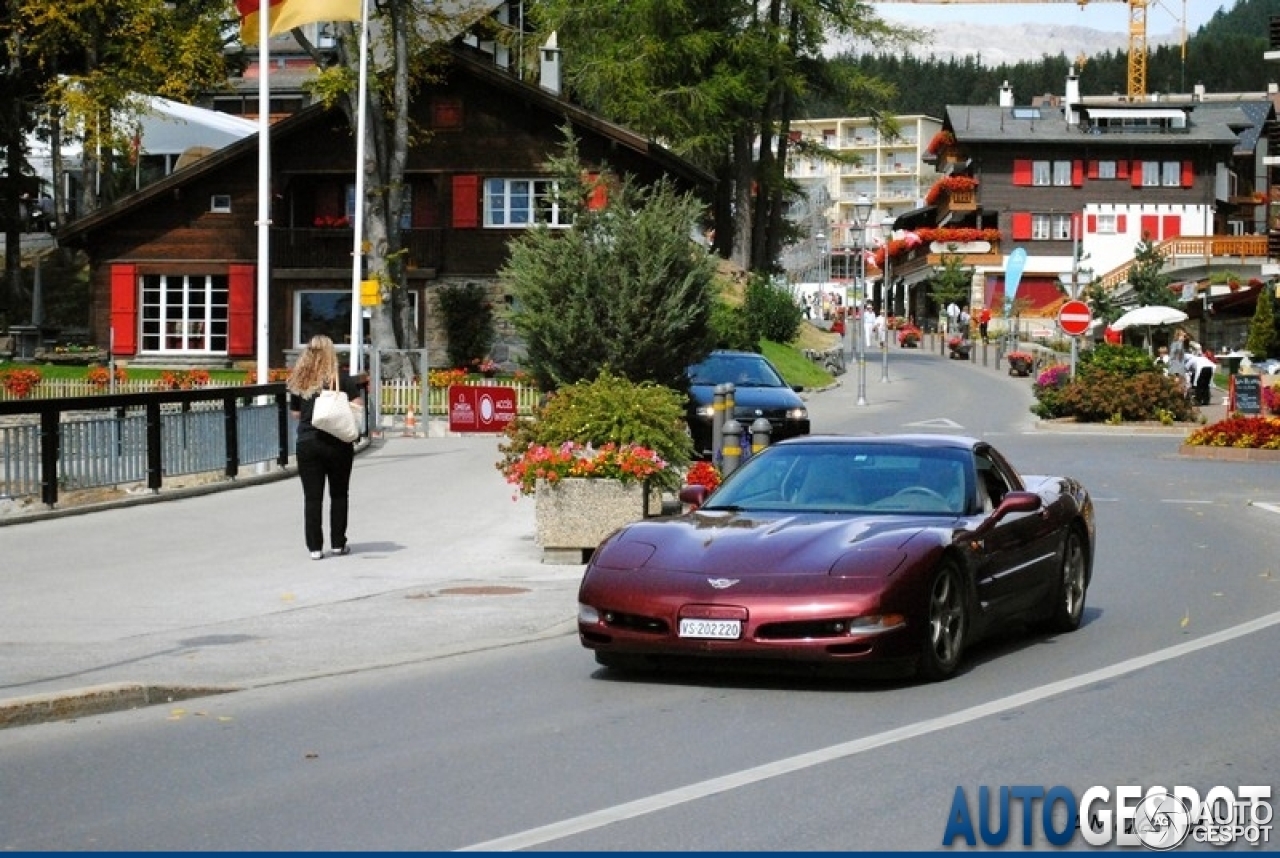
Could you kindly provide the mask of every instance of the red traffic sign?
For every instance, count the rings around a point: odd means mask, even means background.
[[[1089,329],[1093,319],[1090,308],[1085,302],[1077,300],[1070,300],[1063,304],[1058,313],[1058,323],[1063,332],[1070,336],[1077,336],[1085,334]]]

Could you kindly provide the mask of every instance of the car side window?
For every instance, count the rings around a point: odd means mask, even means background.
[[[978,492],[985,512],[990,512],[998,505],[1010,488],[1004,477],[991,459],[983,453],[974,455],[978,478]]]

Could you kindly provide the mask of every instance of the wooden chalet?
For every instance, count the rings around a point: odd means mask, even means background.
[[[478,282],[490,288],[499,307],[504,297],[495,275],[507,258],[507,243],[534,223],[558,217],[543,201],[550,182],[546,161],[560,150],[566,123],[579,141],[579,154],[590,169],[631,175],[644,184],[669,176],[682,190],[709,191],[711,177],[654,143],[575,106],[556,93],[521,80],[464,47],[454,47],[439,81],[422,87],[409,109],[428,132],[408,156],[406,205],[401,217],[412,302],[425,348],[443,354],[442,332],[431,324],[430,290],[448,283]],[[118,359],[141,363],[215,366],[255,360],[257,258],[258,136],[254,135],[217,151],[112,205],[64,226],[59,241],[88,254],[91,276],[90,336]],[[288,354],[319,332],[346,347],[350,339],[355,140],[342,112],[316,105],[276,122],[271,128],[271,200],[269,327],[270,366],[285,366]]]

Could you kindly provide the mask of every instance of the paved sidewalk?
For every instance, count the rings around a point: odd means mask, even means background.
[[[548,636],[573,634],[577,586],[584,566],[544,564],[534,540],[533,499],[517,500],[497,469],[497,438],[490,436],[385,438],[357,457],[352,479],[351,556],[310,560],[302,539],[302,490],[293,470],[240,480],[262,484],[236,490],[198,489],[176,502],[108,505],[85,515],[74,510],[0,528],[0,727],[180,698],[214,689],[246,688],[388,664],[413,662]]]

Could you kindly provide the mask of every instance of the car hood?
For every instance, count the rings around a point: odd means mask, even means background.
[[[692,513],[679,518],[633,523],[603,544],[591,561],[596,567],[657,569],[703,575],[713,571],[737,575],[830,574],[883,577],[894,573],[909,554],[909,543],[927,529],[950,531],[957,521],[949,517],[860,516],[855,518],[821,514],[787,515],[708,511]],[[939,544],[939,540],[921,540],[921,547]]]
[[[784,409],[805,407],[805,403],[795,391],[788,387],[758,387],[744,386],[735,388],[734,393],[735,411],[739,412],[745,409]],[[693,400],[701,405],[711,404],[714,400],[714,386],[694,385],[691,390]]]

